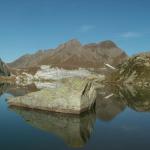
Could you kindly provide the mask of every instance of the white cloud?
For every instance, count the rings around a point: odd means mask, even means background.
[[[126,33],[122,33],[121,36],[121,37],[126,38],[137,38],[141,36],[141,34],[137,32],[124,32]]]
[[[91,25],[82,25],[80,28],[80,32],[87,32],[92,30],[96,27],[95,26]]]

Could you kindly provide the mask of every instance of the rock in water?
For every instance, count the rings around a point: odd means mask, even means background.
[[[0,76],[10,76],[10,73],[8,68],[6,64],[0,59]]]
[[[91,109],[95,101],[96,95],[95,89],[93,87],[95,86],[90,86],[91,84],[89,86],[89,79],[81,78],[68,78],[70,79],[66,79],[62,80],[62,84],[56,88],[52,89],[44,89],[40,91],[31,93],[24,96],[16,97],[17,98],[10,97],[8,101],[8,104],[14,106],[25,107],[33,109],[37,109],[51,111],[58,112],[75,114],[79,114],[83,112]]]

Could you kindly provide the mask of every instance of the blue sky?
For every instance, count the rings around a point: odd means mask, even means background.
[[[0,0],[0,56],[3,60],[8,62],[13,60],[22,55],[28,53],[32,53],[40,49],[54,48],[59,44],[69,40],[70,39],[75,38],[81,41],[83,44],[91,42],[97,42],[105,40],[111,40],[115,42],[130,55],[137,53],[141,51],[146,51],[150,50],[150,0]]]

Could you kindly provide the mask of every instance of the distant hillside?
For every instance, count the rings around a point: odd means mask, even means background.
[[[111,41],[105,41],[98,43],[94,43],[85,45],[81,45],[81,43],[74,39],[62,44],[55,49],[53,49],[42,51],[38,51],[37,53],[30,55],[25,55],[16,60],[8,65],[11,67],[16,68],[20,68],[37,67],[41,65],[50,65],[58,67],[60,67],[68,69],[73,69],[81,67],[86,68],[96,68],[103,67],[104,63],[108,63],[112,65],[116,65],[120,64],[123,60],[127,58],[127,54],[119,48],[116,44]]]

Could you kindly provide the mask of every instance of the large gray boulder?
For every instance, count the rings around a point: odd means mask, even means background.
[[[60,86],[59,86],[55,88],[48,89],[44,89],[40,91],[31,93],[24,96],[16,97],[10,97],[8,100],[8,104],[11,106],[27,107],[27,108],[44,110],[58,112],[64,113],[79,114],[85,111],[87,111],[91,109],[95,102],[96,95],[95,86],[92,86],[92,84],[90,80],[94,80],[93,79],[81,78],[68,78],[62,80]]]

